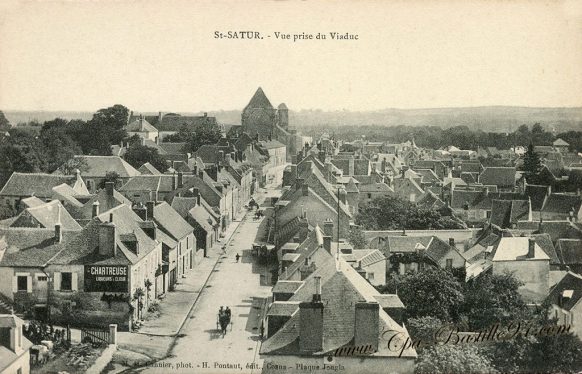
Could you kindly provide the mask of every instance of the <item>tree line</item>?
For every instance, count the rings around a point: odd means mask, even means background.
[[[539,122],[529,126],[525,124],[519,126],[514,132],[488,132],[477,129],[472,129],[465,125],[451,127],[444,129],[437,126],[409,126],[403,125],[388,127],[369,125],[354,126],[350,125],[339,126],[317,125],[299,128],[302,133],[317,138],[324,133],[332,136],[336,139],[346,141],[363,140],[400,143],[414,139],[417,146],[426,148],[437,149],[452,145],[462,149],[477,150],[478,147],[496,147],[500,149],[508,149],[515,146],[542,145],[551,145],[554,140],[561,138],[570,144],[570,151],[582,152],[582,131],[569,131],[555,134],[546,130]]]

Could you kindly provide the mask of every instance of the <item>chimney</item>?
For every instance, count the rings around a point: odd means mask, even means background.
[[[319,352],[323,347],[323,311],[324,307],[322,302],[318,301],[314,301],[310,302],[301,302],[299,305],[299,345],[300,351],[307,352]]]
[[[302,188],[302,187],[304,183],[304,179],[302,178],[296,178],[297,189]]]
[[[535,256],[535,239],[531,238],[529,238],[528,241],[528,249],[527,258],[534,258]]]
[[[193,188],[193,197],[197,198],[196,199],[196,205],[200,206],[201,204],[201,198],[199,193],[199,189],[197,188]]]
[[[105,182],[105,188],[107,196],[113,196],[114,186],[114,182]]]
[[[204,170],[199,170],[198,173],[199,178],[202,179],[203,179],[204,175]]]
[[[449,246],[454,247],[455,247],[455,239],[453,238],[449,238]]]
[[[302,195],[304,196],[308,196],[309,192],[309,187],[307,183],[303,182],[302,187],[301,185],[302,191]]]
[[[374,348],[374,352],[378,351],[379,330],[379,304],[376,302],[356,302],[355,307],[354,341],[354,345],[357,347],[369,346],[370,345]]]
[[[327,236],[323,236],[323,246],[325,250],[329,253],[331,253],[331,244],[332,238],[333,237],[325,235]]]
[[[321,302],[321,276],[315,276],[314,278],[315,284],[315,288],[313,296],[313,302]]]
[[[355,161],[353,157],[351,156],[348,160],[348,174],[349,176],[353,176],[355,173]]]
[[[227,155],[226,153],[225,159],[226,165],[230,165],[234,157],[234,153],[228,153]]]
[[[92,205],[92,218],[93,218],[99,215],[99,209],[100,203],[97,201],[95,201]]]
[[[342,186],[339,190],[338,194],[339,196],[339,200],[345,205],[346,205],[346,201],[347,195],[346,191]]]
[[[225,159],[225,154],[223,150],[221,150],[217,153],[219,153],[217,164],[224,161]]]
[[[183,186],[183,172],[181,171],[180,170],[177,174],[177,186],[178,188],[182,188]]]
[[[324,235],[328,236],[333,237],[334,222],[330,219],[329,218],[324,221],[324,227],[323,229]]]
[[[56,223],[54,227],[55,231],[55,238],[59,243],[62,242],[63,237],[62,228],[60,221]]]
[[[146,221],[147,219],[147,208],[140,204],[138,207],[137,205],[133,207],[133,211],[143,220]]]
[[[155,202],[153,201],[148,201],[146,204],[146,210],[147,214],[146,216],[147,220],[152,221],[154,216],[154,212]]]
[[[99,229],[99,242],[98,253],[103,256],[112,257],[116,255],[116,225],[111,222],[105,222],[100,224]]]
[[[318,154],[318,156],[319,160],[323,163],[325,163],[326,155],[326,154],[325,150],[320,150]]]

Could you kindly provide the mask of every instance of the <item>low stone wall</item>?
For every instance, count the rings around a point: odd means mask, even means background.
[[[112,360],[113,356],[117,349],[117,344],[109,344],[109,346],[104,350],[99,358],[95,362],[92,366],[87,369],[86,374],[100,374],[110,362]]]

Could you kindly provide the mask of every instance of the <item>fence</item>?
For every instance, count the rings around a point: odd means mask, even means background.
[[[110,344],[110,330],[85,329],[81,329],[81,342],[85,342],[89,341],[93,343],[97,343]]]

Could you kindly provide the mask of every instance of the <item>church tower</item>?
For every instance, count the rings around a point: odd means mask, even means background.
[[[259,87],[243,111],[241,117],[242,130],[254,138],[257,134],[260,139],[267,139],[272,134],[278,120],[277,115],[277,110],[273,107],[263,91],[262,88]]]
[[[277,113],[278,117],[278,125],[284,129],[287,129],[289,125],[289,122],[288,109],[286,105],[287,104],[281,103],[278,107]]]

